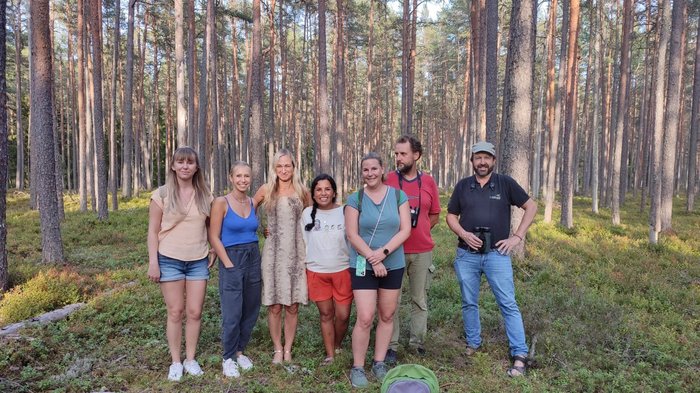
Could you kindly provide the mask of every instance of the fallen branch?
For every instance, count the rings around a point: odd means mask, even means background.
[[[23,321],[8,325],[0,329],[0,337],[2,337],[16,334],[21,329],[30,326],[47,324],[67,317],[67,316],[85,306],[87,304],[82,302],[68,305],[60,309],[57,309]]]
[[[30,326],[43,325],[66,318],[69,315],[85,306],[88,303],[83,303],[81,302],[68,305],[60,309],[53,310],[35,317],[0,328],[0,338],[5,337],[11,337],[16,336],[19,330]],[[99,297],[108,296],[119,290],[135,285],[136,281],[131,281],[117,288],[113,288],[98,296]]]

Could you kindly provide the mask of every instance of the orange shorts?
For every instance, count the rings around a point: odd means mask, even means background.
[[[332,298],[337,304],[351,304],[353,299],[353,294],[351,284],[351,279],[349,269],[333,273],[318,273],[306,269],[307,276],[308,292],[309,299],[315,302],[328,300]]]

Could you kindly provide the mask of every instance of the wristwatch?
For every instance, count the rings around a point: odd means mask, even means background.
[[[384,255],[387,256],[388,256],[390,252],[389,251],[387,248],[384,248],[383,251]]]

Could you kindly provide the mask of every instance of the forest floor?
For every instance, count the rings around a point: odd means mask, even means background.
[[[525,259],[514,262],[517,295],[529,343],[536,341],[535,365],[525,378],[511,379],[505,375],[510,360],[501,315],[485,280],[482,285],[481,312],[484,349],[468,359],[465,354],[459,292],[452,266],[456,242],[442,218],[434,231],[436,272],[429,295],[430,303],[429,329],[425,357],[414,356],[407,349],[408,323],[403,322],[399,363],[419,363],[435,371],[442,391],[447,392],[609,392],[700,392],[700,213],[684,213],[684,201],[678,199],[674,208],[674,232],[663,236],[660,245],[648,245],[648,212],[640,213],[639,199],[630,194],[622,212],[622,225],[613,227],[608,209],[597,215],[590,212],[590,199],[575,198],[574,230],[542,222],[541,212],[529,232]],[[20,287],[42,272],[57,271],[80,283],[79,300],[89,303],[65,320],[22,330],[20,336],[0,342],[0,391],[25,392],[50,391],[82,392],[86,391],[351,392],[348,376],[351,363],[350,338],[345,339],[344,350],[331,366],[319,366],[324,357],[317,308],[311,304],[300,309],[299,328],[293,352],[295,367],[271,366],[272,348],[263,307],[247,353],[256,366],[236,380],[225,379],[221,372],[220,315],[216,268],[208,285],[197,359],[206,373],[201,377],[185,376],[179,384],[166,381],[170,359],[164,333],[165,307],[158,286],[148,281],[146,240],[148,195],[121,202],[119,211],[110,213],[109,221],[99,223],[92,212],[79,213],[76,195],[65,196],[66,218],[62,228],[67,262],[65,266],[40,265],[41,245],[37,211],[29,211],[27,195],[16,193],[8,198],[8,245],[11,282]],[[410,314],[406,295],[399,314],[405,322]],[[372,381],[369,391],[379,391],[379,383]]]

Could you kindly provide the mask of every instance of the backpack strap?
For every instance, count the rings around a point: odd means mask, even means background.
[[[358,192],[358,220],[362,210],[362,202],[364,194],[364,188],[361,188]],[[391,187],[394,191],[395,197],[396,198],[397,210],[399,210],[400,204],[400,193],[398,189]]]

